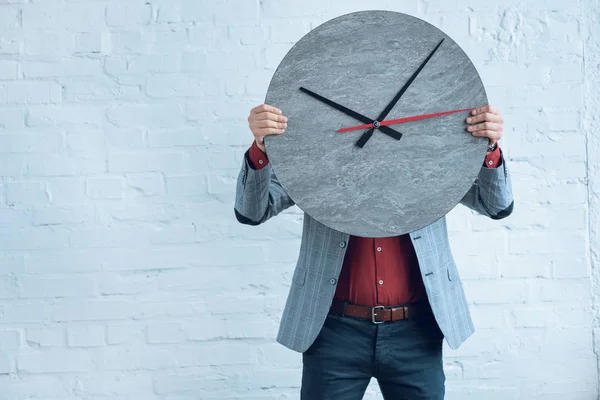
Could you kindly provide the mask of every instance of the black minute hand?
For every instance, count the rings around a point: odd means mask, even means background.
[[[445,39],[442,39],[423,62],[421,64],[415,72],[392,100],[378,117],[377,121],[383,121],[399,100],[416,78],[435,53],[441,45]],[[369,129],[360,137],[356,144],[357,146],[362,148],[370,138],[373,134],[374,130]]]
[[[369,124],[374,122],[374,120],[356,112],[322,96],[303,87],[299,87],[301,91],[322,102],[362,122]],[[381,126],[380,129],[382,132],[400,141],[402,134],[394,129],[390,128],[386,126]]]

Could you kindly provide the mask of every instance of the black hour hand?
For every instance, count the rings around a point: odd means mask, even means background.
[[[367,124],[373,123],[376,120],[374,120],[354,111],[335,102],[322,96],[303,87],[299,87],[301,91],[322,102],[356,119],[357,120]],[[382,126],[378,128],[384,133],[398,140],[400,140],[403,134],[395,130],[386,126]]]

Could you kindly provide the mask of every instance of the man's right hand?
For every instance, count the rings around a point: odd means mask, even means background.
[[[264,137],[268,135],[279,134],[283,133],[287,127],[287,117],[282,115],[282,111],[270,105],[263,104],[252,109],[248,118],[249,126],[252,132],[258,147],[264,152],[266,151],[264,143]]]

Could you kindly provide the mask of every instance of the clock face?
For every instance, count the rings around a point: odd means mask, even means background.
[[[320,222],[336,230],[361,237],[389,237],[418,230],[440,219],[459,203],[477,177],[483,162],[488,142],[486,138],[476,138],[466,131],[468,109],[487,105],[487,98],[483,84],[474,66],[462,49],[449,37],[431,24],[406,14],[386,11],[367,11],[344,15],[329,21],[309,32],[286,55],[273,76],[264,102],[281,109],[288,118],[288,127],[285,134],[265,137],[267,153],[274,172],[283,187],[299,208]]]

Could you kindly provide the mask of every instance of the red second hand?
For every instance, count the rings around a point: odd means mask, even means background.
[[[406,117],[397,119],[393,119],[380,122],[380,126],[383,126],[408,122],[430,118],[451,114],[461,112],[474,110],[476,108],[468,108],[464,109],[448,111],[422,115]],[[374,123],[351,127],[345,128],[340,128],[337,132],[344,132],[363,129],[372,128]]]

